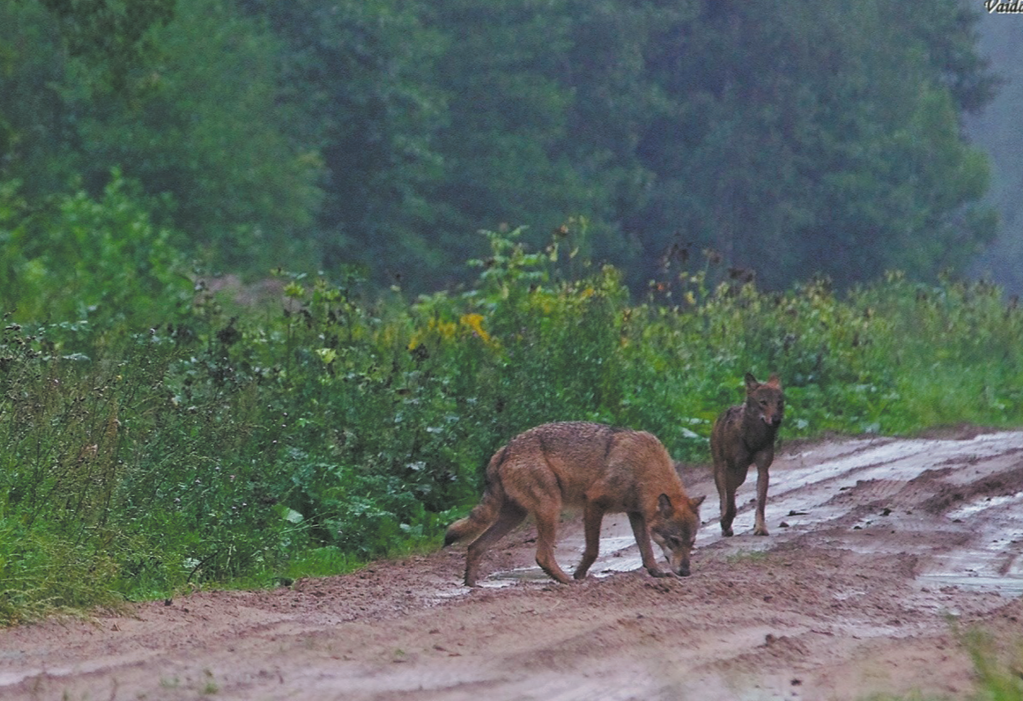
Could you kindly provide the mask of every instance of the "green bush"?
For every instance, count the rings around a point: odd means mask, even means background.
[[[30,208],[18,195],[16,184],[0,183],[0,305],[19,322],[83,322],[107,329],[123,322],[133,325],[157,325],[181,314],[189,306],[191,285],[184,259],[174,246],[172,231],[153,223],[145,200],[135,185],[115,170],[98,200],[83,191],[51,197],[43,207]]]
[[[0,616],[9,622],[63,608],[162,595],[193,584],[269,585],[298,575],[333,573],[372,558],[436,545],[445,526],[477,501],[485,461],[511,436],[539,422],[572,419],[596,420],[653,431],[678,459],[707,460],[710,426],[718,411],[742,398],[742,375],[780,373],[788,398],[784,437],[811,436],[825,431],[899,433],[961,420],[1001,427],[1023,421],[1023,312],[991,286],[951,281],[921,286],[896,275],[839,297],[821,280],[778,293],[765,293],[743,278],[719,280],[715,266],[659,282],[644,302],[631,302],[615,268],[594,269],[559,253],[557,245],[530,254],[512,234],[488,234],[491,250],[476,285],[407,302],[398,295],[367,301],[358,275],[346,270],[338,279],[284,275],[281,300],[260,308],[239,308],[203,290],[187,305],[161,305],[155,290],[174,286],[175,256],[169,256],[146,278],[124,283],[155,291],[124,315],[92,312],[84,325],[67,300],[42,323],[9,324],[0,337]],[[109,220],[84,199],[75,205]],[[150,312],[158,323],[131,326]]]

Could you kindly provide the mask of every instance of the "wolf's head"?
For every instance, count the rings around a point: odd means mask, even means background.
[[[690,572],[690,556],[700,524],[699,508],[704,500],[704,496],[693,499],[684,496],[673,501],[667,494],[661,494],[658,498],[658,507],[656,515],[649,525],[652,538],[661,548],[672,572],[680,576],[688,576]]]
[[[745,409],[749,416],[762,421],[770,427],[777,428],[782,422],[784,410],[784,396],[778,375],[772,374],[766,383],[759,383],[751,373],[746,373],[745,378],[747,394]]]

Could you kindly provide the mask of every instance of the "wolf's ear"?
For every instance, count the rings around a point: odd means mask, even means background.
[[[658,509],[661,516],[667,518],[672,514],[673,510],[670,498],[666,494],[662,493],[658,498]]]
[[[746,388],[747,392],[753,392],[760,384],[756,379],[752,373],[748,372],[745,375],[745,380]]]
[[[765,384],[774,388],[779,389],[781,388],[780,378],[777,373],[773,373]]]
[[[705,499],[707,495],[702,495],[692,499],[690,499],[690,505],[694,511],[695,510],[698,509]]]

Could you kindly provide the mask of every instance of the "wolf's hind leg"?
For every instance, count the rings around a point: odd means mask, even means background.
[[[505,501],[500,510],[497,520],[468,547],[465,575],[465,584],[470,587],[475,586],[478,576],[479,564],[483,554],[495,543],[522,522],[527,514],[526,510],[514,502]]]
[[[550,577],[562,583],[568,583],[572,581],[560,567],[555,558],[554,547],[556,539],[558,520],[560,516],[561,506],[560,501],[541,511],[537,511],[535,515],[537,530],[537,545],[536,562]]]
[[[737,486],[732,479],[725,477],[723,480],[723,485],[719,486],[720,494],[720,506],[721,510],[720,523],[723,536],[728,537],[733,535],[732,524],[737,512],[735,497]]]

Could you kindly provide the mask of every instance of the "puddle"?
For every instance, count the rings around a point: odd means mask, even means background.
[[[978,501],[973,503],[969,503],[947,513],[946,517],[953,520],[963,520],[968,519],[975,515],[995,509],[1003,509],[1008,506],[1012,506],[1014,511],[1023,505],[1023,492],[1011,495],[995,496],[985,497]]]
[[[969,573],[965,575],[953,572],[928,572],[918,576],[917,580],[919,584],[931,588],[952,587],[983,592],[993,592],[1008,598],[1015,598],[1023,595],[1023,577],[1010,578],[1002,576],[983,575],[979,573]]]
[[[969,440],[859,439],[817,446],[794,454],[780,455],[773,464],[766,517],[772,534],[769,538],[752,537],[756,472],[754,468],[737,496],[736,537],[724,540],[719,531],[716,493],[706,473],[694,477],[708,497],[702,513],[704,520],[693,556],[695,569],[699,567],[700,549],[723,548],[726,554],[739,554],[768,549],[793,538],[821,533],[830,546],[862,552],[912,553],[921,559],[919,582],[932,587],[954,586],[1015,596],[1023,595],[1023,476],[1020,480],[1020,491],[1013,494],[981,494],[942,515],[927,514],[920,506],[942,485],[964,485],[1015,470],[1023,473],[1023,432],[981,434]],[[590,570],[595,577],[639,569],[642,565],[627,517],[609,514],[602,529],[601,554]],[[578,531],[561,536],[555,555],[569,573],[584,552],[583,534]],[[526,581],[550,581],[537,566],[492,574],[482,586],[499,587]],[[848,516],[865,505],[886,505],[850,523]],[[913,482],[929,471],[934,471],[934,481]],[[950,549],[951,542],[962,544]]]
[[[931,568],[919,578],[940,586],[950,586],[996,592],[1006,596],[1023,596],[1023,504],[1023,491],[1013,494],[980,496],[946,513],[944,518],[971,533],[970,547],[935,556]]]

